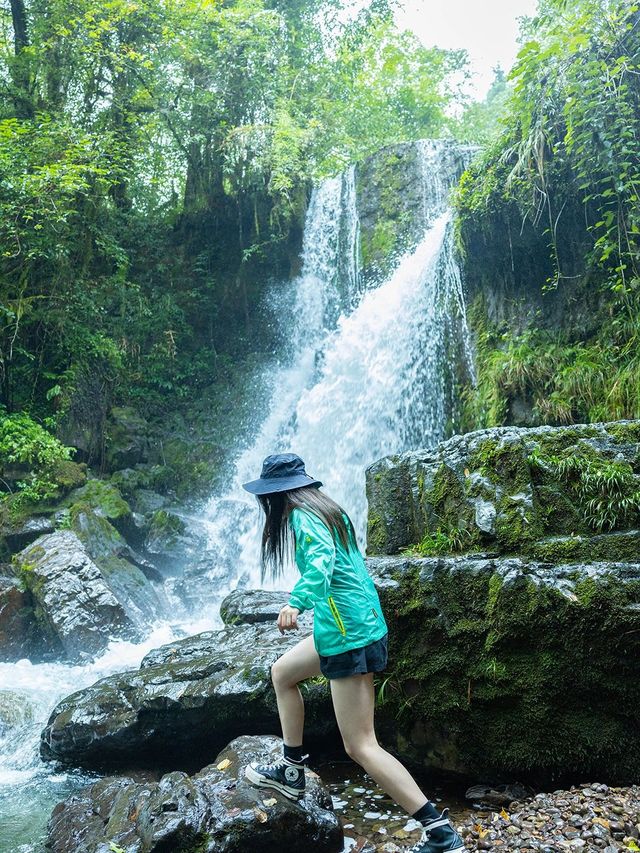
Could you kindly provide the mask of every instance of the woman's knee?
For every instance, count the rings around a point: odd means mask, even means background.
[[[376,739],[373,737],[364,737],[360,738],[344,738],[344,748],[347,754],[352,760],[361,765],[366,764],[368,758],[371,754],[378,746]]]
[[[286,689],[294,686],[296,682],[292,680],[290,672],[285,662],[284,663],[281,658],[274,662],[271,667],[271,679],[275,689]]]

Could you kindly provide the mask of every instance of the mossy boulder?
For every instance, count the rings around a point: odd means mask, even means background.
[[[115,484],[108,479],[90,478],[85,485],[71,492],[63,505],[69,508],[70,518],[75,518],[87,507],[92,514],[105,519],[126,539],[136,546],[141,545],[144,538],[143,524],[141,519],[136,519],[129,504]]]
[[[514,558],[455,558],[382,557],[369,559],[390,629],[389,669],[380,680],[378,695],[383,735],[406,760],[427,768],[440,768],[494,780],[516,777],[547,784],[561,778],[593,778],[630,783],[637,779],[640,752],[640,564],[612,562],[550,565]]]
[[[640,524],[640,421],[605,424],[530,428],[502,427],[457,435],[432,450],[414,451],[381,459],[367,470],[367,493],[369,504],[369,526],[368,549],[370,554],[393,554],[407,549],[424,556],[457,553],[525,554],[557,562],[572,557],[583,560],[589,553],[588,541],[594,539],[604,560],[628,560],[637,541],[635,531]]]
[[[149,425],[145,418],[131,406],[111,407],[105,433],[105,470],[113,471],[147,461],[149,456]]]

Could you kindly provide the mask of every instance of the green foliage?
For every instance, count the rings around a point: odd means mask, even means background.
[[[543,456],[539,452],[529,455],[530,466],[548,471],[568,486],[575,496],[586,523],[598,533],[609,531],[636,521],[640,514],[640,480],[628,463],[620,461],[612,461],[575,454],[564,456]]]
[[[440,527],[434,532],[427,532],[419,543],[401,552],[405,555],[411,556],[411,555],[424,557],[445,555],[462,551],[467,543],[469,538],[467,531],[454,528],[444,531]]]
[[[501,328],[487,322],[485,304],[479,299],[471,307],[469,315],[476,339],[477,386],[463,388],[463,422],[466,429],[502,425],[509,420],[512,401],[518,398],[529,402],[535,423],[563,424],[640,418],[640,385],[637,380],[640,370],[640,304],[633,308],[633,317],[617,314],[604,316],[595,338],[582,341],[571,341],[566,333],[530,328],[516,335],[506,325]]]
[[[565,221],[583,229],[588,250],[585,262],[616,295],[624,308],[629,311],[637,298],[640,281],[640,218],[638,202],[640,163],[636,155],[640,124],[640,46],[639,5],[618,0],[576,0],[570,3],[541,0],[537,15],[523,26],[523,45],[508,79],[514,83],[500,121],[502,129],[463,179],[456,201],[462,220],[492,215],[497,210],[515,206],[523,223],[530,222],[547,243],[553,271],[544,285],[555,289],[571,276],[563,263],[567,250],[559,238]]]
[[[59,484],[55,478],[56,466],[70,459],[74,449],[63,445],[45,429],[24,413],[8,415],[0,410],[0,470],[5,471],[14,465],[25,473],[16,481],[17,493],[12,496],[12,504],[14,508],[28,502],[37,502],[49,499],[59,494]]]

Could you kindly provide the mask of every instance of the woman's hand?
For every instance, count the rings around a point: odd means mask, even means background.
[[[299,609],[286,605],[280,610],[277,622],[278,627],[281,633],[289,629],[298,629],[297,619],[299,614]]]

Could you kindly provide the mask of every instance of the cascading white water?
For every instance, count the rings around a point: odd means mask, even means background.
[[[83,785],[98,777],[94,774],[74,769],[59,770],[53,765],[40,761],[39,754],[40,734],[52,709],[59,700],[113,672],[137,668],[144,655],[152,649],[178,638],[169,625],[159,625],[141,644],[113,641],[101,657],[86,666],[55,663],[31,664],[27,659],[14,663],[0,663],[0,853],[29,853],[42,849],[37,839],[42,834],[52,807]],[[185,634],[205,629],[204,625],[183,626]]]
[[[364,468],[381,456],[411,447],[432,445],[444,436],[447,375],[445,333],[447,312],[455,311],[464,319],[460,276],[452,254],[448,192],[454,177],[443,143],[427,141],[418,144],[422,189],[424,237],[415,250],[400,259],[392,276],[374,290],[363,293],[358,265],[360,232],[356,203],[355,169],[320,185],[312,196],[306,220],[302,273],[286,297],[294,307],[294,338],[289,361],[271,379],[273,405],[249,448],[238,459],[234,480],[226,495],[213,497],[206,511],[213,537],[232,544],[235,575],[230,584],[261,585],[258,569],[259,514],[254,502],[241,487],[242,482],[258,477],[264,456],[288,449],[302,456],[310,473],[324,482],[326,491],[348,510],[364,543],[366,520]]]

